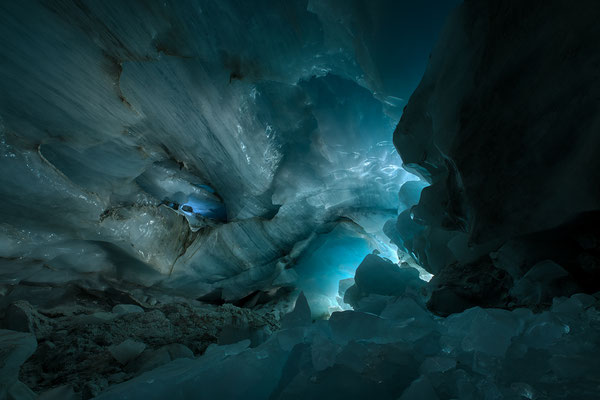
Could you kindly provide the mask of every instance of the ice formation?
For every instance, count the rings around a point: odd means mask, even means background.
[[[1,191],[6,205],[1,211],[0,256],[21,262],[12,283],[34,276],[36,281],[79,282],[159,286],[174,293],[230,301],[241,299],[259,290],[271,290],[284,280],[285,269],[303,257],[303,248],[313,248],[339,234],[362,241],[364,250],[348,261],[356,267],[364,256],[375,249],[391,257],[397,257],[379,222],[394,218],[399,205],[397,193],[402,182],[419,179],[405,171],[390,139],[398,116],[421,76],[429,49],[453,1],[441,2],[421,30],[422,47],[385,39],[402,35],[408,27],[385,23],[394,9],[408,24],[413,15],[429,12],[419,7],[388,2],[345,5],[337,1],[245,2],[215,1],[131,2],[126,5],[91,1],[78,3],[24,1],[2,4],[0,35],[3,39],[1,75],[0,132]],[[403,51],[412,58],[400,62]]]
[[[423,2],[387,0],[225,0],[97,1],[25,0],[0,2],[0,291],[0,399],[240,399],[559,399],[596,400],[600,391],[600,302],[600,216],[598,127],[600,8],[595,1],[428,0]]]
[[[202,398],[237,399],[242,397],[261,399],[362,399],[367,398],[415,400],[456,399],[597,399],[600,363],[596,357],[588,357],[600,350],[596,327],[600,321],[600,305],[597,298],[584,294],[555,298],[550,310],[535,314],[530,309],[520,308],[512,310],[473,308],[447,318],[436,317],[426,309],[423,294],[410,288],[410,279],[405,287],[392,286],[393,296],[364,292],[367,297],[376,296],[381,305],[380,311],[335,311],[329,319],[313,323],[306,299],[301,294],[293,311],[283,322],[282,328],[257,347],[249,347],[250,340],[210,348],[200,358],[178,360],[109,389],[97,399],[179,399]],[[363,264],[373,263],[372,267],[362,272],[364,280],[388,279],[393,266],[397,275],[410,274],[418,281],[418,270],[390,265],[390,271],[378,264],[388,262],[369,255]]]

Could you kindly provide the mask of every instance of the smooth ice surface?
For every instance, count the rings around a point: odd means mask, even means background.
[[[0,398],[13,399],[32,400],[37,398],[37,395],[33,392],[24,384],[18,380],[20,367],[35,351],[37,346],[37,342],[34,334],[2,329],[0,329]]]
[[[27,333],[14,331],[10,330],[0,329],[0,345],[3,350],[0,355],[1,359],[0,376],[0,386],[8,386],[18,379],[19,369],[22,363],[36,350],[37,342],[34,335]]]

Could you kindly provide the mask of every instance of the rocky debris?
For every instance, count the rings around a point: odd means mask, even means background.
[[[35,295],[39,289],[13,287],[2,300],[5,305],[0,311],[0,321],[4,326],[23,331],[23,333],[12,332],[13,337],[23,341],[33,340],[33,346],[16,361],[11,363],[13,391],[30,389],[51,399],[92,398],[109,385],[125,381],[176,359],[195,357],[202,354],[210,344],[232,342],[247,339],[253,347],[265,341],[279,326],[278,317],[281,310],[267,305],[257,311],[228,304],[217,306],[157,293],[143,295],[135,290],[128,294],[110,289],[105,292],[99,291],[72,290],[66,296],[63,287],[44,291],[46,298]],[[61,292],[60,301],[45,301],[53,298],[55,290]],[[115,304],[115,299],[130,302]],[[23,383],[15,384],[17,375]],[[13,302],[6,302],[12,296]],[[26,298],[37,304],[32,305]],[[35,348],[36,337],[39,345]]]

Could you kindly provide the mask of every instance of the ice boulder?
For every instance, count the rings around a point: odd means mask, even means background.
[[[402,268],[388,260],[381,258],[374,254],[369,254],[364,259],[357,269],[354,278],[355,284],[345,291],[344,301],[356,308],[360,308],[360,301],[370,295],[391,296],[400,296],[408,292],[418,294],[425,284],[419,277],[419,270],[408,266]],[[369,306],[373,306],[372,302],[368,302]]]
[[[20,399],[24,400],[31,399],[35,399],[36,395],[24,384],[18,380],[20,366],[35,352],[37,346],[37,342],[33,334],[1,329],[0,332],[0,398],[12,400]]]
[[[52,330],[51,324],[47,318],[39,313],[30,303],[24,300],[18,300],[7,307],[2,323],[2,327],[15,331],[32,333],[38,337],[45,335]]]
[[[520,334],[523,328],[522,322],[518,316],[508,311],[500,309],[485,309],[478,307],[474,307],[460,314],[456,314],[448,317],[445,323],[448,330],[448,337],[458,339],[456,351],[483,353],[498,357],[503,356],[511,343],[512,338]]]
[[[110,346],[108,349],[110,353],[119,363],[124,364],[135,358],[139,355],[145,350],[146,346],[144,343],[130,339],[127,339],[119,344]]]
[[[196,359],[180,358],[128,381],[111,387],[99,395],[97,399],[157,400],[168,399],[174,400],[197,399],[268,399],[270,394],[276,387],[280,378],[281,370],[287,359],[288,353],[282,350],[275,341],[270,341],[253,350],[247,348],[251,341],[247,340],[235,344],[224,346],[211,345],[204,355]]]
[[[576,284],[571,281],[570,274],[562,267],[549,259],[536,264],[515,284],[510,293],[516,300],[519,304],[530,305],[544,303],[551,303],[553,297],[569,295],[575,293],[578,289]]]
[[[429,380],[425,377],[420,377],[411,384],[404,392],[400,398],[400,400],[439,400],[439,398],[435,392]]]
[[[51,389],[44,392],[38,397],[38,400],[81,400],[81,393],[77,393],[74,391],[72,386],[68,385],[63,385]]]
[[[334,312],[329,319],[329,325],[334,339],[341,343],[348,342],[354,340],[360,340],[379,339],[386,335],[388,326],[387,321],[375,315],[367,313],[352,311],[345,311],[341,312]]]
[[[193,352],[186,346],[178,343],[168,344],[155,350],[146,349],[140,355],[127,365],[127,371],[143,372],[151,370],[179,358],[193,358],[194,356]]]
[[[115,305],[112,309],[112,312],[118,315],[122,315],[134,313],[143,313],[144,311],[142,308],[136,305],[132,304],[117,304],[119,305]]]

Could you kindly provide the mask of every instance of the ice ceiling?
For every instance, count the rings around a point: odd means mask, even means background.
[[[430,49],[446,14],[458,1],[418,2],[318,1],[167,1],[163,2],[119,1],[41,2],[42,6],[25,1],[2,2],[0,16],[0,86],[0,190],[4,205],[0,210],[0,257],[12,260],[3,280],[59,283],[72,281],[91,286],[131,284],[156,287],[196,297],[237,300],[256,292],[297,285],[306,292],[313,311],[326,311],[335,301],[338,280],[350,277],[365,255],[375,249],[391,259],[397,255],[382,230],[385,222],[409,207],[423,185],[413,183],[399,202],[398,192],[403,182],[419,180],[405,171],[390,139],[402,109],[424,70]]]

